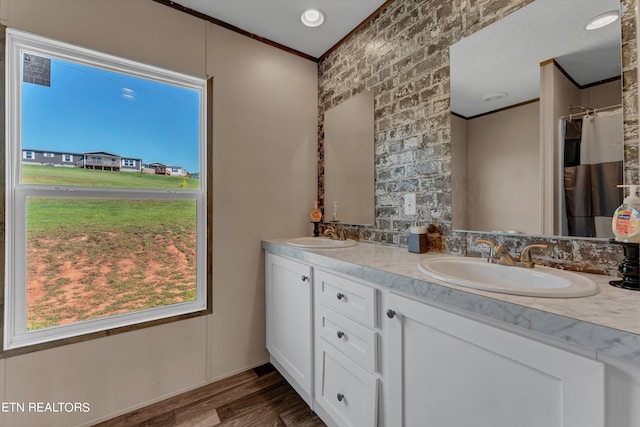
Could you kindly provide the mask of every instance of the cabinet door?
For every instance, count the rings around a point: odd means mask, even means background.
[[[398,295],[390,294],[387,303],[387,373],[392,425],[399,426],[442,427],[604,427],[604,369],[601,363]]]
[[[337,424],[342,427],[375,427],[377,422],[378,380],[376,376],[368,372],[325,341],[320,337],[318,344],[316,363],[316,369],[315,398],[318,405],[322,407]]]
[[[312,300],[311,267],[267,252],[266,261],[266,313],[267,317],[266,344],[273,363],[296,390],[311,407],[311,397],[313,381],[312,368]]]
[[[606,427],[635,427],[640,426],[640,363],[635,363],[627,360],[623,360],[600,353],[597,359],[605,364],[606,379],[605,383],[606,389]]]

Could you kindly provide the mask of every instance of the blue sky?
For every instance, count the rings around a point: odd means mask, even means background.
[[[51,58],[51,87],[22,82],[23,125],[22,130],[22,148],[76,152],[105,151],[126,157],[141,158],[144,163],[158,162],[173,166],[181,166],[192,172],[199,172],[199,95],[196,91]]]

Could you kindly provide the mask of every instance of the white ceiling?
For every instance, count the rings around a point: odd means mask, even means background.
[[[534,99],[539,97],[539,63],[554,58],[579,84],[583,85],[621,75],[620,22],[598,30],[587,32],[584,27],[588,20],[601,13],[620,8],[620,0],[538,0],[453,45],[451,49],[451,110],[465,117],[469,117]],[[176,0],[175,3],[312,57],[319,58],[386,2],[383,0]],[[316,8],[325,12],[326,18],[322,26],[314,28],[305,27],[299,18],[306,8]],[[500,100],[489,102],[482,101],[484,95],[496,92],[507,92],[508,96]]]
[[[237,27],[243,30],[316,58],[320,57],[380,7],[386,0],[175,0],[176,3]],[[309,8],[321,9],[325,14],[325,23],[319,27],[310,28],[303,25],[300,18],[303,11]]]

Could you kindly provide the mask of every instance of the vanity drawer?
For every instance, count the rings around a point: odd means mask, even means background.
[[[338,425],[354,427],[360,426],[365,427],[375,426],[377,422],[378,406],[378,380],[376,376],[368,372],[327,343],[323,339],[319,339],[316,366],[315,395],[316,401],[331,417]]]
[[[323,304],[333,309],[349,318],[358,322],[367,327],[372,328],[376,327],[376,289],[361,284],[326,272],[316,270],[314,277],[315,296],[316,302]]]
[[[318,305],[316,312],[316,334],[338,349],[366,369],[372,372],[377,371],[377,333],[370,329],[366,328],[331,309],[323,305]]]

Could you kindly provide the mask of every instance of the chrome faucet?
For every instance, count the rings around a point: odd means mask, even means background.
[[[497,245],[492,242],[485,240],[479,239],[475,242],[487,244],[490,246],[490,253],[487,259],[488,263],[511,266],[515,266],[527,268],[533,268],[535,265],[531,257],[530,250],[536,248],[545,249],[549,246],[545,244],[536,244],[528,245],[522,252],[518,260],[512,257],[506,248],[501,245]]]

